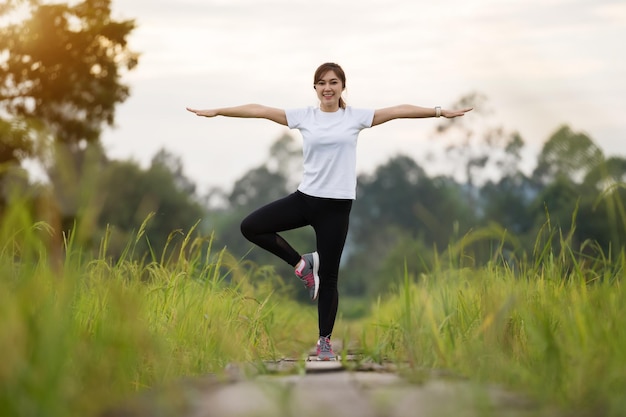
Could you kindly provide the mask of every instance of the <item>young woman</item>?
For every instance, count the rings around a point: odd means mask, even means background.
[[[348,230],[349,219],[352,203],[356,196],[356,144],[360,131],[398,118],[455,117],[461,116],[473,109],[447,110],[440,107],[428,108],[405,104],[381,109],[360,109],[347,106],[341,95],[346,87],[346,77],[342,68],[334,63],[324,63],[315,72],[313,85],[320,103],[318,107],[310,107],[284,110],[255,104],[205,110],[186,108],[198,116],[209,117],[221,116],[247,118],[264,118],[300,131],[303,139],[303,176],[300,184],[294,193],[258,209],[245,218],[241,224],[241,232],[248,240],[279,257],[295,268],[295,275],[302,280],[309,292],[312,300],[318,299],[319,338],[317,348],[317,360],[336,360],[330,341],[338,306],[338,294],[337,287],[339,266]],[[301,255],[277,233],[308,225],[313,226],[316,238],[316,251]]]

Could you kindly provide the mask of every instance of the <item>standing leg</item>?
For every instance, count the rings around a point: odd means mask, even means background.
[[[320,336],[330,337],[334,327],[338,306],[338,291],[337,287],[340,262],[347,235],[349,223],[349,216],[352,204],[352,200],[317,199],[312,203],[316,206],[315,217],[311,223],[315,231],[320,262],[319,271],[320,282],[318,308],[319,332]]]

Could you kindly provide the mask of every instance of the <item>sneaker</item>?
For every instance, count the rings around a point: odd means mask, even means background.
[[[330,338],[328,337],[321,336],[317,343],[317,361],[332,361],[336,360],[336,356],[332,349]]]
[[[318,295],[320,282],[318,273],[319,267],[319,257],[317,251],[312,253],[303,255],[302,258],[304,261],[295,271],[296,276],[302,281],[309,292],[311,300],[316,300]]]

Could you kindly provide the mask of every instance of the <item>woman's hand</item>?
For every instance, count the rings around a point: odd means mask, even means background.
[[[462,116],[466,113],[474,109],[472,108],[464,108],[466,109],[456,110],[449,110],[441,109],[441,116],[447,118],[453,118],[455,117]]]
[[[218,114],[217,110],[213,110],[209,109],[210,110],[204,110],[192,109],[188,107],[185,109],[199,116],[204,117],[214,117],[218,115]]]
[[[217,116],[246,118],[263,118],[287,126],[287,120],[285,110],[266,106],[258,104],[247,104],[238,106],[203,110],[192,109],[188,107],[185,109],[199,116],[212,118]]]

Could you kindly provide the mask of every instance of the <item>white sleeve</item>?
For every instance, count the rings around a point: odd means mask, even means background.
[[[300,127],[301,123],[305,118],[307,114],[310,110],[310,108],[296,108],[294,109],[286,109],[285,112],[287,120],[287,124],[290,129],[296,129]]]
[[[360,129],[370,128],[372,126],[375,110],[373,109],[350,108],[352,113],[351,117],[356,121]]]

